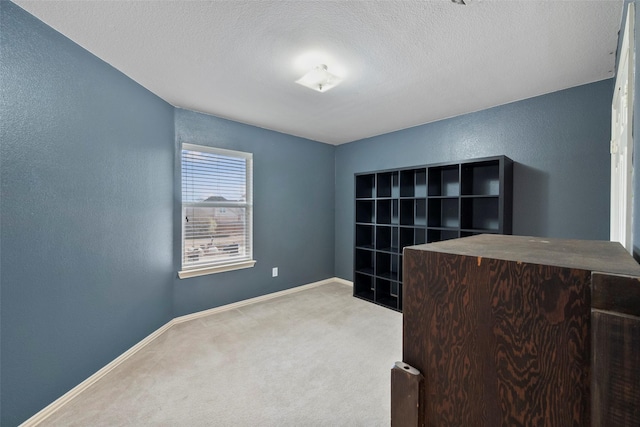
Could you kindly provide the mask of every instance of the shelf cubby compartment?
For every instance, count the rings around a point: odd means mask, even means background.
[[[375,202],[372,200],[356,200],[356,210],[355,214],[357,223],[375,223]]]
[[[399,173],[396,171],[392,172],[377,173],[377,186],[376,186],[378,198],[389,198],[393,197],[397,198],[399,195]]]
[[[376,274],[374,276],[391,280],[397,280],[398,274],[398,254],[391,254],[383,252],[376,252]]]
[[[384,199],[382,200],[377,200],[376,205],[376,222],[379,224],[391,224],[391,205],[392,199]]]
[[[397,283],[389,280],[377,278],[376,281],[375,298],[375,302],[381,305],[397,310],[399,309],[398,304],[397,287]],[[396,295],[392,294],[392,290],[396,291]],[[392,289],[394,284],[396,285],[394,290]]]
[[[374,225],[367,225],[357,224],[356,227],[356,247],[361,248],[373,249],[375,240],[374,239]]]
[[[399,237],[400,241],[399,244],[401,249],[407,246],[413,246],[414,244],[414,228],[407,228],[401,227],[399,231]]]
[[[395,225],[399,224],[399,203],[397,199],[393,199],[392,201],[391,199],[391,224],[395,224]]]
[[[462,165],[461,174],[461,195],[476,195],[497,196],[500,192],[500,167],[499,160],[486,161],[474,163],[467,163]]]
[[[426,169],[417,169],[415,172],[415,189],[414,196],[419,198],[423,198],[427,197],[427,174]]]
[[[354,295],[372,301],[370,300],[374,300],[375,278],[371,276],[359,273],[355,273],[354,280]]]
[[[368,174],[364,175],[357,175],[355,179],[356,185],[356,198],[362,199],[365,198],[373,198],[375,194],[375,174]]]
[[[398,227],[382,226],[376,226],[376,242],[375,246],[376,250],[381,251],[398,253]]]
[[[454,165],[432,167],[428,169],[428,196],[458,197],[460,194],[459,165]]]
[[[400,225],[414,225],[415,204],[413,199],[400,199]]]
[[[415,170],[401,170],[400,173],[400,197],[414,197],[415,191]]]
[[[400,253],[402,253],[402,249],[407,246],[419,245],[426,243],[426,234],[424,228],[417,228],[401,227],[399,231],[400,242],[399,243]]]
[[[423,198],[415,199],[415,206],[414,225],[419,226],[427,226],[427,200]]]
[[[377,222],[379,224],[398,224],[399,216],[398,199],[383,199],[381,200],[377,200],[376,204],[377,208],[376,212]]]
[[[401,261],[401,257],[398,255],[392,255],[391,258],[391,274],[393,279],[398,280],[399,280],[399,276],[402,266]]]
[[[401,254],[399,257],[399,264],[398,277],[398,281],[401,282],[403,281],[403,257]]]
[[[426,197],[427,193],[426,186],[426,168],[422,168],[418,169],[409,169],[400,171],[400,197],[404,198],[405,197]]]
[[[500,227],[499,197],[466,197],[461,199],[461,228],[467,230],[472,230],[496,232],[501,232]]]
[[[374,274],[374,252],[369,250],[361,249],[355,249],[355,273],[362,273],[372,275]]]
[[[431,198],[428,202],[428,226],[431,227],[457,228],[460,226],[459,207],[459,198]]]
[[[382,251],[391,251],[391,245],[392,241],[391,232],[391,227],[387,226],[376,226],[376,249]]]
[[[460,235],[459,230],[435,229],[427,229],[427,243],[449,240],[458,238]]]
[[[397,253],[400,251],[399,240],[399,229],[396,227],[392,227],[391,232],[391,252]]]

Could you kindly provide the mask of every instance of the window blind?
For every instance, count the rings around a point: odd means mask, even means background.
[[[217,268],[231,266],[252,260],[252,154],[241,152],[183,143],[181,155],[182,201],[182,270],[208,269],[215,273]]]

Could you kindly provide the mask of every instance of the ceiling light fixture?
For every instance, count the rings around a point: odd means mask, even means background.
[[[299,84],[319,92],[326,92],[342,82],[341,78],[329,72],[327,66],[324,64],[320,64],[312,69],[302,77],[295,82]]]

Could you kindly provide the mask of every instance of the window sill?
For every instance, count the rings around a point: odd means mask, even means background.
[[[254,260],[250,260],[236,263],[198,269],[178,271],[178,277],[181,279],[189,278],[218,273],[242,269],[251,268],[255,265],[256,261]]]

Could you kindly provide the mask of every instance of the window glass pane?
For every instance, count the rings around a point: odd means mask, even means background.
[[[182,186],[183,202],[222,201],[246,201],[246,192],[247,160],[243,158],[238,158],[190,150],[182,150]]]
[[[244,207],[205,208],[201,207],[193,208],[187,207],[183,209],[184,251],[183,265],[198,265],[225,262],[233,262],[250,257],[247,238],[247,229],[248,209]]]
[[[252,259],[251,174],[251,154],[185,144],[182,151],[182,228],[183,236],[182,269],[193,269],[225,265]]]

